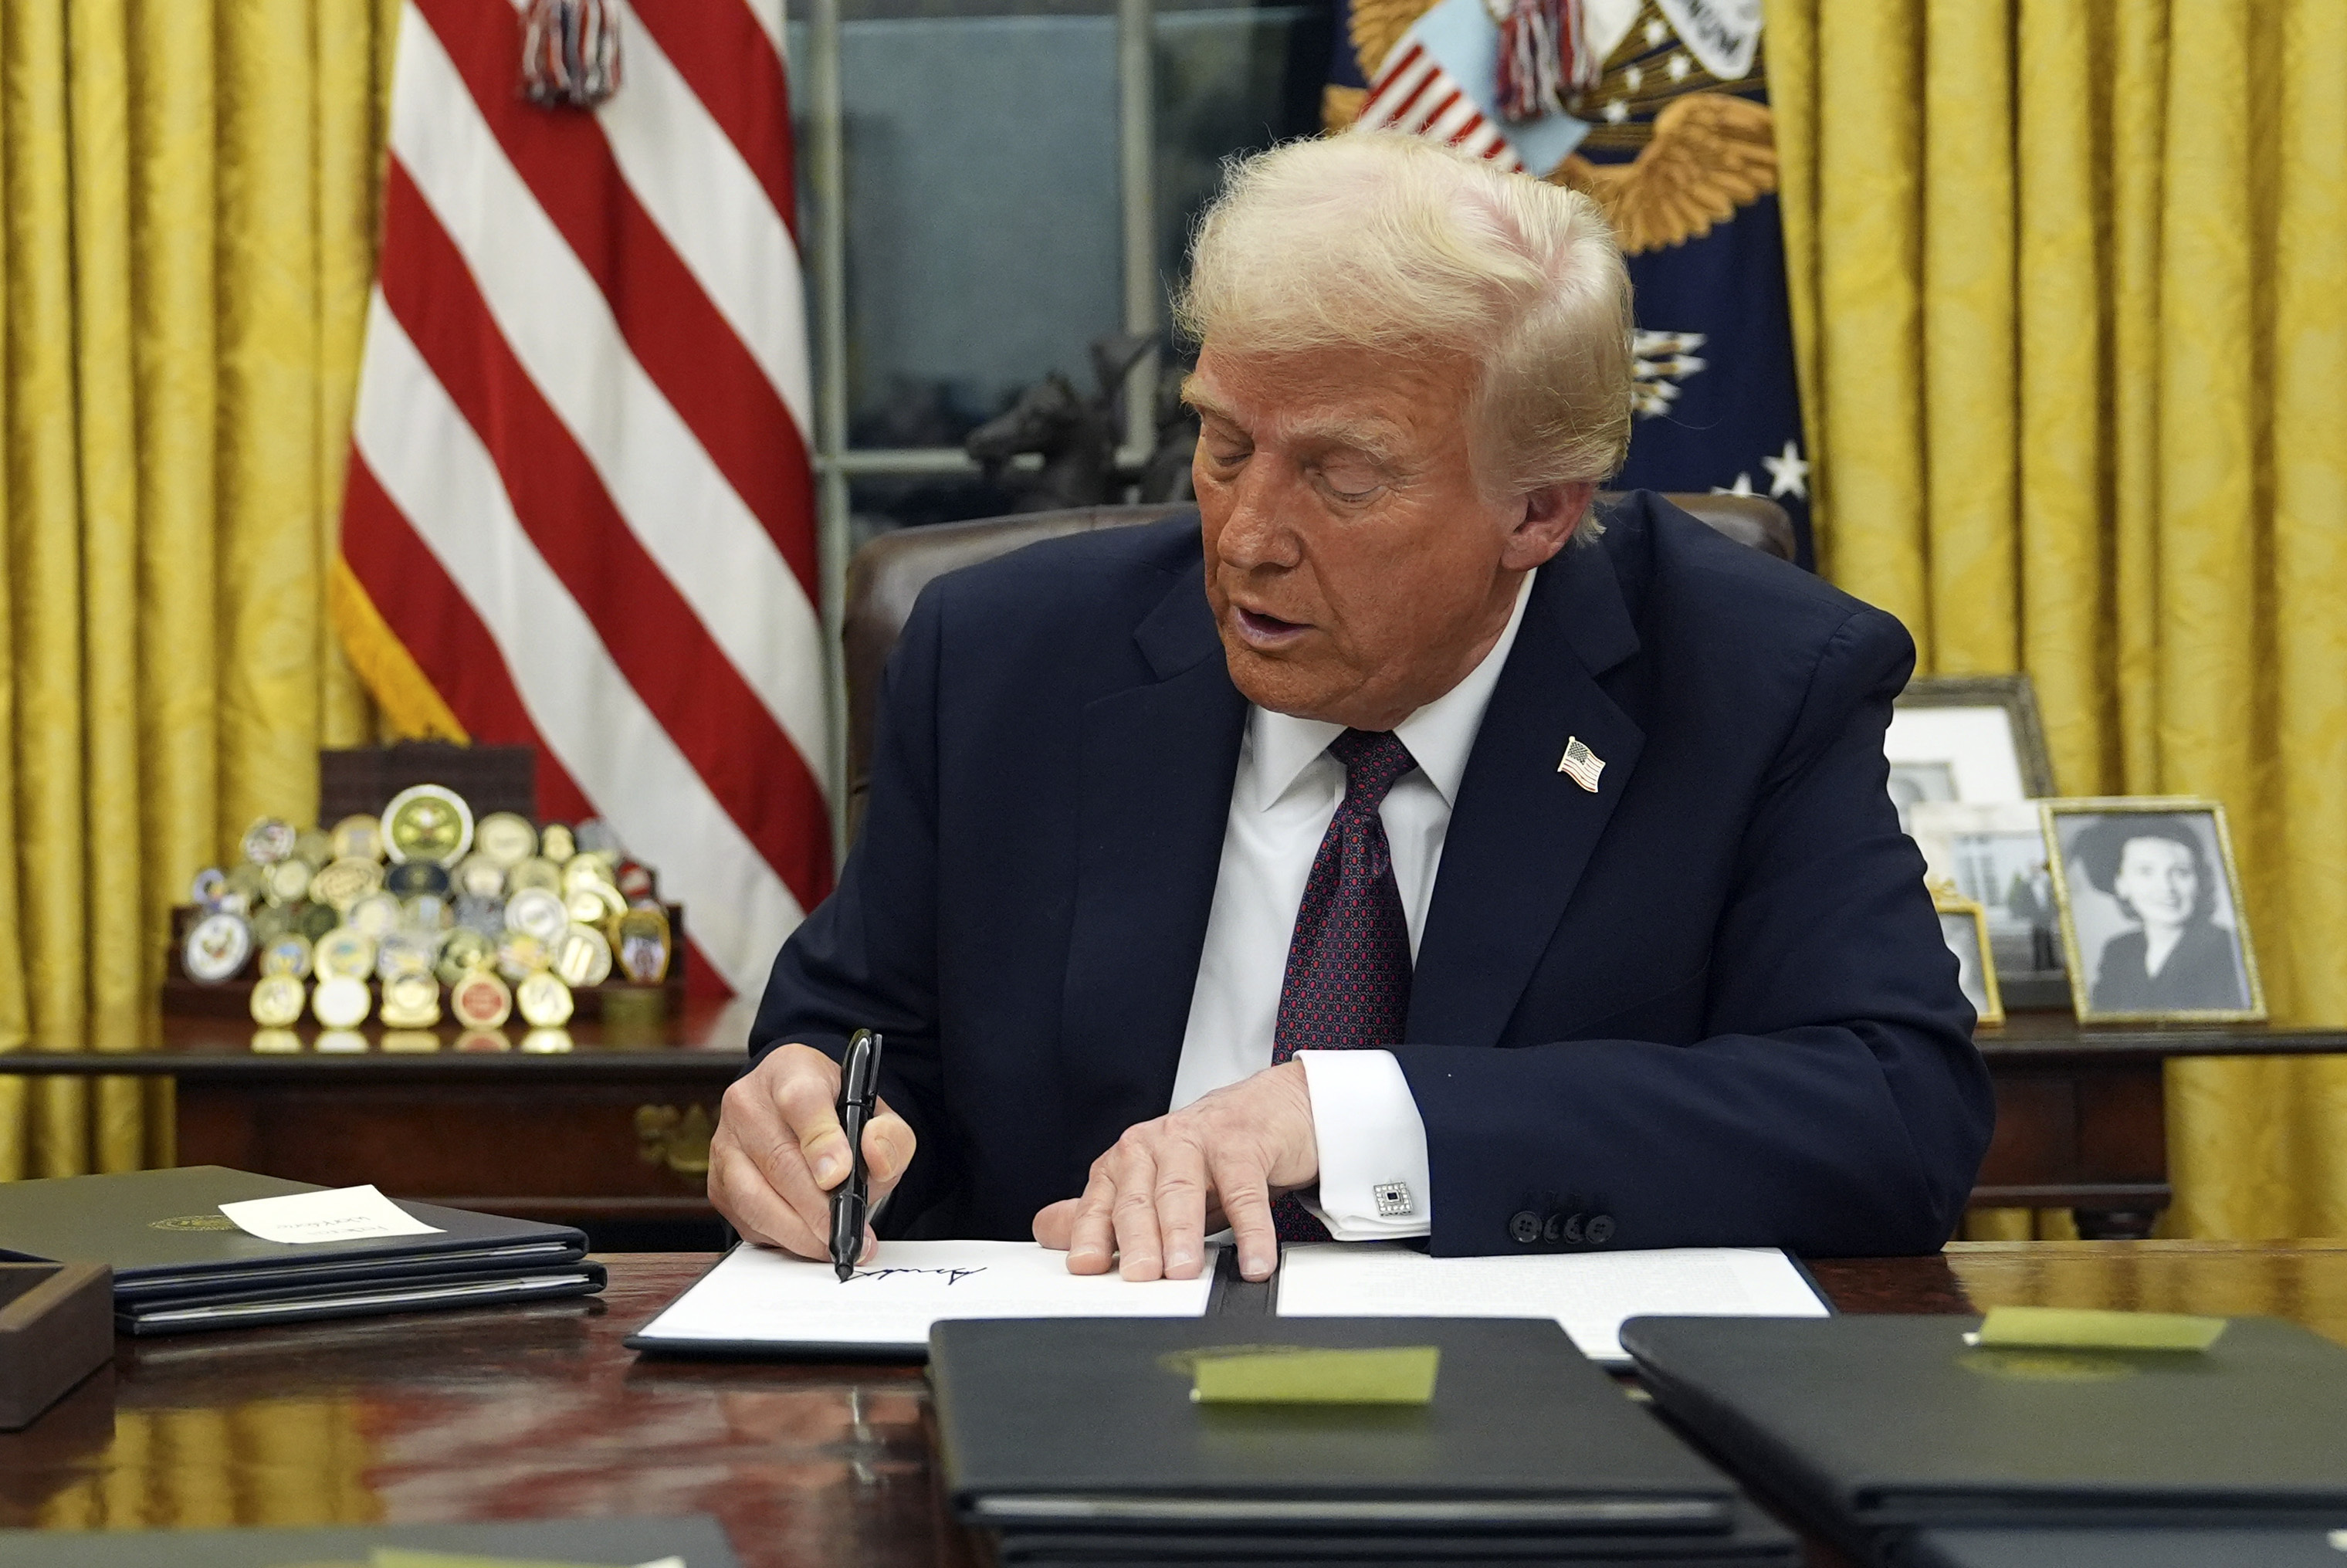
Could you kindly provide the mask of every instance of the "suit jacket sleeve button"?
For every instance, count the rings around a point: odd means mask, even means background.
[[[1540,1216],[1532,1211],[1526,1209],[1512,1215],[1508,1223],[1509,1235],[1519,1244],[1529,1245],[1540,1240],[1542,1233],[1542,1222]]]
[[[1615,1222],[1612,1214],[1601,1213],[1589,1217],[1583,1227],[1583,1238],[1592,1245],[1603,1245],[1609,1242],[1615,1231]]]

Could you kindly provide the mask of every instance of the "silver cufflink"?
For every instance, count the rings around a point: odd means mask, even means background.
[[[1379,1217],[1407,1217],[1414,1213],[1414,1203],[1408,1184],[1397,1181],[1372,1184],[1372,1194]]]

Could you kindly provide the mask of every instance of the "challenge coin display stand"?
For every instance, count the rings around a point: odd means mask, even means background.
[[[605,824],[536,823],[531,756],[528,749],[413,744],[321,755],[324,825],[306,828],[264,817],[244,834],[238,864],[200,872],[175,917],[162,1000],[167,1016],[249,1016],[260,1029],[348,1030],[372,1020],[391,1030],[497,1030],[511,1020],[558,1030],[576,1019],[651,1023],[681,1012],[684,982],[683,909],[659,900],[655,871],[631,858]],[[468,794],[440,779],[462,780]]]

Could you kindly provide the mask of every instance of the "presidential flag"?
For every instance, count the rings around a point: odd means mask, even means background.
[[[807,436],[811,406],[778,0],[409,0],[400,22],[378,286],[370,304],[333,605],[354,660],[398,730],[536,747],[540,814],[559,820],[602,817],[685,909],[699,974],[737,992],[759,987],[779,943],[832,885],[823,647]]]
[[[1632,443],[1619,485],[1664,490],[1710,490],[1769,497],[1791,515],[1802,565],[1813,565],[1808,486],[1778,199],[1773,120],[1768,99],[1760,0],[1343,0],[1323,116],[1330,129],[1388,125],[1471,145],[1504,166],[1588,192],[1603,205],[1621,241],[1636,298],[1636,381]],[[1478,118],[1464,137],[1455,106],[1447,122],[1396,115],[1402,66],[1422,76],[1426,59],[1441,66]]]

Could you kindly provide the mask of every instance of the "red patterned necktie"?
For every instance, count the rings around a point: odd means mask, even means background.
[[[1327,748],[1347,769],[1347,790],[1317,852],[1298,910],[1276,1020],[1272,1062],[1286,1062],[1299,1050],[1381,1048],[1399,1044],[1408,1015],[1412,967],[1407,927],[1379,806],[1391,787],[1418,764],[1393,733],[1348,730]],[[1274,1217],[1278,1237],[1287,1242],[1328,1241],[1327,1230],[1290,1194],[1274,1201]]]

